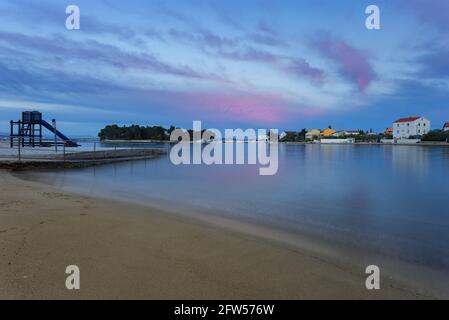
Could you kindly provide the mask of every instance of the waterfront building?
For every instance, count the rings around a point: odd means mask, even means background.
[[[340,130],[336,132],[331,136],[336,137],[354,136],[356,136],[360,135],[360,132],[356,130]]]
[[[421,136],[429,132],[431,127],[431,124],[429,120],[421,116],[413,117],[403,118],[396,120],[393,124],[393,137],[396,139],[407,139],[413,136]]]
[[[392,136],[393,134],[393,128],[386,128],[384,131],[384,135],[387,136]]]
[[[322,134],[323,137],[330,137],[337,132],[335,131],[337,130],[335,130],[331,128],[327,128],[323,130],[321,134]]]
[[[321,131],[317,129],[313,129],[308,131],[307,130],[306,136],[306,140],[312,140],[320,138],[321,135]]]
[[[323,144],[354,144],[355,142],[355,138],[346,138],[344,139],[322,139],[319,141]]]
[[[449,122],[446,122],[443,127],[444,132],[445,131],[449,131]]]

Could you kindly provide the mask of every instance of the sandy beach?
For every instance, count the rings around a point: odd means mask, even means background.
[[[49,298],[66,299],[127,299],[131,298],[144,299],[333,299],[426,298],[389,280],[383,280],[381,290],[368,291],[365,287],[365,271],[337,264],[324,258],[281,243],[228,228],[221,228],[203,221],[137,205],[92,198],[67,193],[46,185],[22,180],[5,171],[0,171],[0,299],[45,299]],[[79,266],[81,273],[81,290],[71,292],[65,288],[65,267],[73,264]]]

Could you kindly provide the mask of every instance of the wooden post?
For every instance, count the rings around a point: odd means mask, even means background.
[[[21,150],[22,138],[21,136],[17,139],[19,139],[18,144],[18,160],[21,161]]]
[[[56,154],[58,150],[57,145],[57,140],[56,129],[57,131],[56,124],[56,119],[52,119],[52,123],[54,130],[54,138],[55,150]]]
[[[23,121],[19,120],[19,143],[21,143],[22,147],[25,147],[24,130],[25,131],[24,125]]]
[[[42,146],[42,122],[40,122],[39,125],[39,146]]]
[[[13,122],[11,119],[10,124],[10,146],[12,149],[14,145],[13,136],[14,132],[13,131]]]

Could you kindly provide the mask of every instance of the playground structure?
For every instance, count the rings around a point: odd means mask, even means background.
[[[22,113],[22,119],[17,121],[10,120],[10,145],[13,149],[15,141],[23,147],[27,146],[28,147],[49,146],[58,144],[57,138],[63,141],[62,144],[67,147],[78,147],[78,144],[67,137],[56,129],[56,121],[54,118],[51,124],[42,119],[42,113],[38,111],[26,111]],[[42,126],[54,134],[54,141],[43,141]]]

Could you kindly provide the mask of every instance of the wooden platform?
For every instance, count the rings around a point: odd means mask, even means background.
[[[114,163],[118,162],[138,160],[155,158],[165,155],[166,151],[162,149],[146,149],[131,149],[105,150],[93,152],[81,152],[69,153],[64,155],[60,154],[56,155],[47,155],[39,158],[31,157],[20,160],[0,160],[0,169],[17,170],[55,169],[74,168],[80,168]]]

